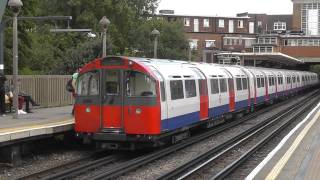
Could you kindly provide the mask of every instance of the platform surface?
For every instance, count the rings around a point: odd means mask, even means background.
[[[63,107],[46,108],[32,109],[33,113],[29,113],[24,115],[19,115],[17,120],[12,118],[12,114],[8,114],[4,117],[0,116],[0,147],[1,143],[15,140],[25,138],[36,136],[57,133],[72,130],[74,122],[74,118],[71,114],[72,106],[65,106]]]
[[[293,130],[278,145],[256,168],[246,179],[249,180],[253,179],[284,180],[311,180],[320,179],[320,103],[318,106],[312,111],[314,112],[309,113],[309,117],[306,117],[304,122],[297,126],[295,131]]]

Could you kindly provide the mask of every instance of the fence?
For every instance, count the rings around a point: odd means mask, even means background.
[[[65,87],[67,82],[71,77],[71,75],[20,75],[19,78],[19,91],[24,92],[28,94],[38,103],[43,107],[49,107],[64,106],[73,104],[73,98],[71,93],[67,91]],[[10,83],[12,79],[12,76],[7,76]]]

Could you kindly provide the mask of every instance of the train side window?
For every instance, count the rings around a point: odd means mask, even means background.
[[[99,75],[97,71],[93,72],[88,72],[79,76],[77,83],[77,91],[76,91],[79,96],[94,95],[98,95],[99,93]]]
[[[243,90],[247,90],[248,88],[248,83],[247,78],[242,78],[242,80]]]
[[[143,96],[148,96],[148,97],[152,96],[156,96],[156,81],[147,75],[140,72],[134,71],[130,71],[128,75],[127,84],[127,95],[132,97]]]
[[[170,86],[171,96],[171,100],[183,99],[184,98],[183,85],[182,80],[173,80],[171,81],[170,82]]]
[[[211,94],[218,94],[219,92],[219,90],[218,79],[210,79],[211,87]]]
[[[220,88],[220,92],[222,93],[227,92],[227,84],[226,79],[219,79]]]
[[[241,78],[236,78],[237,91],[238,90],[242,90],[242,83],[241,80],[242,82]]]
[[[188,98],[195,97],[196,95],[196,87],[195,80],[185,80],[185,90],[186,98]]]

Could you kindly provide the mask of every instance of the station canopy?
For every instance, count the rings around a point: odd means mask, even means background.
[[[304,62],[301,60],[285,54],[279,52],[261,53],[251,53],[253,52],[247,53],[237,53],[231,52],[233,53],[219,53],[219,55],[228,55],[239,56],[240,58],[244,58],[244,60],[248,61],[252,60],[253,61],[268,61],[272,62],[289,66],[295,66],[299,64],[303,64]]]

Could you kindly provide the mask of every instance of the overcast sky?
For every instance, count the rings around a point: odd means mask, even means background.
[[[184,15],[199,15],[216,16],[214,15],[223,16],[234,16],[238,13],[246,12],[253,13],[281,14],[292,14],[292,0],[160,0],[159,9],[157,10],[166,9],[174,10],[175,14]]]

